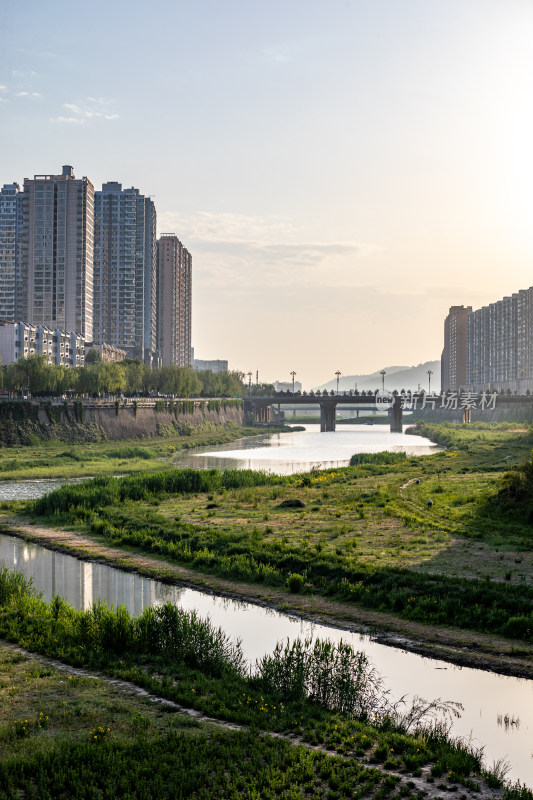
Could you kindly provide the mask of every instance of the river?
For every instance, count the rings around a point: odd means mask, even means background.
[[[208,469],[213,468],[221,469],[232,468],[262,470],[279,474],[290,474],[312,470],[347,466],[353,453],[370,453],[384,451],[405,452],[409,455],[428,455],[441,449],[427,438],[401,433],[390,433],[389,425],[339,425],[335,432],[320,433],[320,424],[304,425],[305,431],[285,433],[246,438],[233,443],[231,449],[224,445],[192,452],[180,452],[175,458],[176,466]]]
[[[229,635],[242,640],[245,653],[250,662],[272,650],[277,641],[310,635],[349,642],[357,649],[364,649],[382,676],[393,698],[421,696],[429,700],[437,698],[459,702],[464,706],[461,718],[453,722],[453,734],[472,739],[474,746],[483,747],[487,765],[504,757],[510,764],[508,777],[533,787],[533,681],[453,665],[382,644],[368,637],[317,624],[251,604],[219,597],[187,588],[171,586],[100,564],[78,560],[8,536],[0,536],[0,562],[34,578],[36,586],[49,599],[58,592],[77,608],[87,608],[99,597],[115,605],[125,605],[132,614],[138,614],[147,606],[169,600],[186,609],[194,609],[222,627]],[[189,453],[176,459],[176,466],[262,468],[277,472],[299,472],[317,467],[344,466],[353,453],[408,448],[413,455],[436,451],[431,442],[403,434],[390,434],[387,426],[355,426],[332,433],[318,433],[318,426],[306,426],[306,432],[279,434],[247,440],[211,449],[205,453]],[[20,491],[19,496],[37,496],[51,489],[48,481],[0,482],[0,499],[6,499],[5,490],[11,499]]]

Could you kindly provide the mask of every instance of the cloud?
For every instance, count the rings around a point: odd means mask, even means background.
[[[289,46],[286,44],[276,44],[264,48],[260,51],[265,61],[280,63],[286,63],[294,59],[289,50]]]
[[[119,114],[105,110],[102,108],[109,103],[102,98],[97,99],[89,97],[86,103],[82,105],[75,103],[64,103],[62,107],[71,113],[68,115],[60,115],[50,120],[53,122],[75,124],[84,124],[89,120],[95,119],[114,120],[119,118]]]
[[[272,216],[267,218],[249,215],[227,212],[218,213],[206,212],[199,212],[189,215],[182,215],[170,212],[160,214],[160,223],[164,225],[165,229],[180,231],[190,240],[205,242],[262,242],[267,243],[274,238],[283,239],[295,235],[297,230],[291,221],[282,217]]]
[[[21,53],[27,56],[42,58],[56,58],[56,53],[48,51],[43,51],[33,50],[25,48],[17,48],[17,52]]]
[[[43,96],[39,93],[37,92],[19,91],[21,92],[17,92],[15,96],[18,97],[39,97]]]
[[[286,288],[296,286],[321,286],[358,285],[361,267],[376,248],[370,245],[352,241],[327,241],[307,240],[305,233],[290,220],[279,216],[263,217],[232,213],[201,212],[187,216],[167,212],[159,215],[160,230],[175,232],[194,256],[196,281],[199,285],[217,287],[223,292],[228,287],[237,288],[237,292],[254,290],[261,291],[266,287]]]
[[[18,78],[26,78],[24,79],[36,77],[38,73],[32,70],[25,71],[13,70],[12,71],[12,76]]]
[[[85,124],[87,120],[77,117],[73,117],[59,116],[54,118],[50,118],[51,122],[63,123],[74,124]]]
[[[5,85],[0,85],[0,91],[4,91],[4,92],[8,90],[8,87]]]

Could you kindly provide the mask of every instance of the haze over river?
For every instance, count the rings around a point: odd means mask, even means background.
[[[181,587],[174,587],[100,564],[81,561],[8,536],[0,536],[0,562],[34,578],[36,586],[49,600],[56,592],[77,608],[88,608],[98,597],[116,605],[125,605],[132,614],[139,614],[148,605],[171,601],[186,609],[196,609],[201,616],[208,615],[231,636],[242,640],[244,653],[252,663],[263,654],[272,651],[277,641],[310,635],[349,642],[357,649],[364,649],[382,676],[394,699],[404,696],[458,701],[465,706],[461,718],[453,723],[453,734],[472,739],[474,745],[484,747],[486,764],[505,757],[511,765],[508,777],[533,787],[533,681],[502,676],[480,670],[459,667],[381,644],[368,637],[313,623],[257,606]],[[428,440],[389,432],[388,426],[340,426],[335,433],[320,433],[317,426],[306,426],[306,432],[279,434],[233,443],[229,451],[223,446],[202,454],[190,453],[176,457],[176,466],[262,468],[285,473],[345,465],[353,453],[404,449],[413,454],[433,453],[437,448]],[[0,482],[0,499],[17,496],[38,496],[53,487],[46,481]]]

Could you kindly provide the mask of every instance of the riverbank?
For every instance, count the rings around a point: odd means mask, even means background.
[[[268,766],[266,770],[252,769],[248,780],[237,782],[236,790],[257,786],[260,797],[299,796],[305,787],[306,796],[361,798],[391,795],[419,800],[439,797],[439,791],[462,791],[465,798],[482,797],[532,798],[527,789],[502,786],[502,770],[483,763],[481,751],[449,736],[439,723],[432,725],[436,713],[453,715],[454,704],[413,700],[413,707],[404,711],[402,703],[391,703],[386,688],[365,656],[340,643],[332,647],[295,641],[291,653],[279,648],[256,664],[252,675],[239,647],[226,634],[195,614],[169,605],[148,609],[134,619],[123,608],[114,610],[98,604],[87,611],[77,611],[56,597],[49,604],[34,595],[22,577],[0,571],[0,635],[26,649],[0,646],[1,693],[0,732],[8,742],[1,755],[0,790],[8,789],[13,797],[39,785],[43,795],[46,782],[55,778],[55,790],[66,778],[70,790],[80,797],[78,763],[84,764],[86,779],[97,783],[104,775],[109,797],[121,796],[108,784],[121,779],[115,765],[129,762],[130,748],[135,754],[134,774],[140,763],[159,796],[191,796],[160,790],[160,759],[154,757],[154,738],[172,761],[172,774],[177,774],[178,753],[185,751],[184,774],[194,782],[207,766],[182,737],[176,744],[173,728],[188,728],[186,717],[192,718],[196,743],[207,735],[202,751],[210,754],[209,773],[214,761],[230,751],[240,777],[249,761]],[[135,711],[135,697],[158,703],[166,719],[181,715],[173,724]],[[222,797],[227,797],[229,761],[222,778]],[[306,654],[297,673],[292,670],[292,657]],[[130,796],[136,796],[144,784],[135,783]],[[116,720],[112,715],[115,702],[118,706]],[[277,764],[269,760],[274,748]],[[168,767],[162,769],[168,786]],[[209,798],[220,796],[210,789]],[[253,739],[253,757],[248,751]],[[124,691],[124,703],[117,698]]]
[[[71,401],[54,399],[40,400],[1,400],[0,405],[0,447],[10,447],[52,441],[61,441],[67,444],[134,439],[139,440],[156,437],[174,437],[229,424],[242,425],[244,420],[243,403],[241,398],[222,398],[166,399],[160,398],[127,398],[108,401],[81,399]]]
[[[160,773],[160,761],[153,761],[154,743],[165,751],[163,765],[170,756],[175,774],[174,747],[178,736],[180,748],[187,750],[195,740],[206,745],[198,749],[192,762],[182,765],[189,782],[199,783],[204,752],[212,764],[213,749],[221,746],[245,768],[253,750],[263,760],[274,746],[283,757],[285,780],[297,792],[305,782],[306,797],[324,797],[324,783],[331,775],[330,796],[338,784],[337,775],[346,780],[347,798],[358,788],[358,797],[372,796],[372,788],[381,783],[384,790],[395,788],[400,796],[414,800],[439,798],[444,785],[451,788],[454,783],[436,784],[437,765],[416,769],[408,775],[389,759],[385,765],[376,746],[371,757],[337,751],[332,741],[310,742],[310,736],[250,731],[247,726],[225,721],[151,692],[130,681],[106,676],[100,672],[70,666],[9,644],[0,643],[0,680],[12,690],[4,697],[0,718],[0,728],[9,732],[4,738],[3,759],[8,759],[21,789],[27,780],[35,786],[37,779],[46,783],[51,778],[41,766],[39,777],[33,774],[36,755],[55,759],[85,745],[82,763],[93,762],[96,750],[100,768],[108,755],[127,755],[133,741],[136,745],[130,780],[133,791],[142,796],[145,789],[151,793]],[[247,790],[255,785],[264,798],[272,787],[275,799],[279,797],[281,773],[270,765],[266,770],[247,774]],[[505,794],[493,781],[467,778],[460,781],[469,796],[484,800],[496,800]],[[68,773],[69,789],[77,781],[77,769],[71,767]],[[299,768],[303,762],[308,766],[304,782]],[[56,778],[53,789],[57,792],[61,785]],[[329,722],[335,733],[339,727],[338,723]],[[366,777],[370,785],[366,793],[363,788]],[[85,773],[83,790],[87,790],[88,777]],[[99,783],[99,777],[91,775],[91,782]],[[531,800],[524,791],[522,800]]]
[[[211,480],[206,473],[155,472],[153,478],[105,479],[93,489],[91,484],[67,487],[34,505],[11,503],[4,507],[4,518],[19,509],[35,518],[7,524],[19,526],[25,536],[38,535],[50,547],[65,547],[84,556],[93,542],[92,558],[113,558],[115,564],[136,558],[131,568],[164,579],[169,569],[172,579],[323,619],[340,626],[369,626],[397,642],[397,636],[409,639],[408,648],[455,662],[531,678],[533,649],[529,619],[533,605],[533,558],[528,526],[483,514],[485,499],[495,493],[502,469],[525,458],[530,448],[529,432],[509,426],[473,426],[437,426],[430,435],[455,449],[390,465],[379,465],[379,456],[360,457],[358,467],[282,477],[241,471]],[[158,562],[147,565],[142,559],[156,555]],[[46,524],[72,533],[53,533]],[[200,473],[206,478],[200,490]]]
[[[264,429],[239,427],[233,424],[217,425],[206,423],[204,425],[185,434],[144,440],[133,439],[117,441],[98,441],[67,446],[64,442],[56,440],[4,448],[0,451],[3,457],[0,463],[0,480],[23,480],[48,478],[65,479],[145,472],[151,472],[173,468],[172,460],[178,452],[192,451],[202,447],[212,447],[236,441],[245,437],[255,437],[265,435]],[[275,433],[293,430],[285,426],[280,426],[271,431]]]
[[[441,626],[432,626],[403,619],[395,615],[377,612],[322,597],[297,595],[272,586],[266,587],[228,580],[170,563],[160,558],[111,547],[95,538],[83,536],[72,531],[40,527],[15,518],[5,518],[0,521],[0,533],[12,535],[56,551],[94,562],[107,564],[170,584],[185,586],[226,597],[268,607],[284,613],[295,614],[307,620],[351,631],[369,634],[381,643],[462,666],[467,666],[513,676],[533,679],[533,645],[524,642],[519,645],[513,640]]]

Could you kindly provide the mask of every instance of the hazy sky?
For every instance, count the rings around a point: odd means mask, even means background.
[[[444,317],[451,304],[483,305],[533,284],[533,3],[529,0],[221,0],[127,1],[0,0],[0,184],[73,165],[77,177],[87,175],[98,189],[108,179],[135,186],[156,200],[159,232],[176,232],[193,255],[193,343],[198,358],[228,358],[231,368],[259,371],[260,380],[289,380],[292,368],[306,388],[331,379],[338,368],[344,374],[369,372],[390,364],[414,364],[441,356]]]

